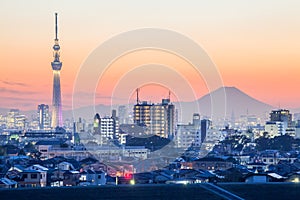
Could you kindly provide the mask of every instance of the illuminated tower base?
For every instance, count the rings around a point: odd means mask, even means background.
[[[52,114],[52,128],[56,128],[57,126],[62,127],[62,109],[61,98],[60,75],[60,71],[56,70],[54,70],[53,73],[53,91]]]

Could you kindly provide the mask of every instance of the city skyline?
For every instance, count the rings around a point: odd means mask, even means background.
[[[300,94],[298,90],[300,83],[300,0],[254,0],[250,1],[224,0],[167,0],[163,1],[117,0],[106,1],[88,0],[84,1],[50,0],[1,0],[0,5],[0,18],[2,43],[0,76],[0,195],[2,199],[18,199],[34,195],[38,199],[84,198],[125,199],[164,199],[168,198],[187,199],[271,199],[298,198],[300,189]],[[256,192],[259,187],[264,189]]]
[[[51,60],[53,32],[53,13],[57,11],[60,15],[60,44],[64,47],[61,53],[64,64],[64,70],[61,75],[63,109],[67,110],[72,108],[71,104],[73,85],[81,65],[91,52],[100,44],[114,35],[127,31],[143,27],[157,27],[177,31],[188,36],[202,46],[206,51],[218,68],[225,86],[235,86],[255,98],[276,107],[300,108],[300,94],[296,92],[300,81],[298,76],[300,72],[298,59],[300,55],[299,47],[300,19],[297,7],[298,2],[290,1],[283,2],[275,1],[254,2],[248,5],[242,2],[229,1],[225,3],[218,0],[219,7],[215,7],[216,3],[200,2],[193,1],[189,4],[179,1],[172,2],[173,7],[169,9],[167,1],[158,5],[153,3],[127,2],[118,2],[123,10],[113,4],[117,2],[107,3],[93,3],[93,7],[86,3],[75,3],[70,9],[66,1],[61,2],[58,7],[55,1],[50,3],[45,8],[44,3],[9,1],[1,1],[1,22],[5,28],[0,34],[6,48],[2,52],[2,61],[0,85],[2,95],[0,108],[19,108],[23,110],[34,110],[39,103],[51,104],[52,88],[52,74],[49,68]],[[133,65],[139,65],[152,60],[182,69],[188,65],[176,57],[160,51],[148,51],[133,52],[115,61],[115,67],[124,70]],[[193,89],[198,93],[194,96],[189,93],[184,94],[188,98],[179,100],[191,101],[204,95],[209,92],[201,76],[193,76],[192,71],[186,71],[186,75],[192,84]],[[141,99],[159,102],[163,95],[168,93],[167,88],[147,85],[148,89],[141,93]],[[106,103],[108,92],[101,95],[97,103]],[[124,105],[132,94],[123,94],[115,98],[124,99]],[[111,74],[116,81],[121,78],[117,71],[111,70]],[[112,88],[106,87],[104,92]],[[212,12],[207,13],[206,8]]]

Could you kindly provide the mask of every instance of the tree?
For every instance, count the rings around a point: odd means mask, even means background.
[[[261,151],[269,149],[275,149],[281,151],[288,151],[292,150],[292,144],[297,143],[297,142],[292,136],[286,135],[282,135],[284,136],[278,136],[273,138],[261,137],[259,138],[255,141],[257,145],[257,150]]]
[[[262,151],[268,149],[272,149],[270,148],[271,146],[271,139],[264,137],[259,137],[259,138],[255,140],[255,141],[257,145],[256,147],[258,151]]]
[[[6,152],[6,148],[4,146],[0,146],[0,156],[6,156],[7,155]]]
[[[21,149],[18,153],[18,156],[22,155],[25,156],[26,154],[24,150],[25,149]]]

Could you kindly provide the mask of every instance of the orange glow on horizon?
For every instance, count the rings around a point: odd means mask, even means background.
[[[113,62],[99,79],[97,90],[97,97],[106,96],[112,96],[114,95],[119,98],[126,99],[132,102],[130,95],[135,91],[135,89],[144,85],[134,85],[130,93],[113,93],[118,85],[119,84],[132,84],[132,80],[125,80],[125,82],[120,82],[136,70],[140,69],[133,78],[136,79],[140,78],[144,79],[150,76],[160,77],[161,81],[167,79],[169,83],[177,83],[177,89],[182,90],[180,86],[184,82],[190,87],[191,93],[186,93],[183,95],[184,91],[176,91],[181,93],[180,100],[185,101],[191,101],[199,98],[208,93],[205,83],[199,73],[187,62],[181,58],[168,52],[157,50],[141,50],[132,52],[121,57]],[[154,82],[154,84],[148,84],[147,92],[141,94],[143,99],[147,100],[150,96],[153,101],[159,102],[161,98],[162,90],[158,92]],[[157,63],[162,68],[153,72],[147,71],[151,66]],[[182,78],[180,83],[176,77],[177,76],[170,76],[171,73],[178,74],[176,75]],[[171,85],[164,85],[165,90],[173,90],[167,87]],[[102,101],[97,101],[96,104],[106,103]],[[148,85],[154,85],[153,89]],[[144,70],[139,68],[145,66]],[[148,63],[150,66],[146,66]],[[156,83],[160,85],[160,82]]]
[[[63,110],[68,110],[72,108],[72,98],[73,86],[78,72],[84,60],[88,58],[89,54],[106,40],[120,33],[144,27],[155,27],[177,31],[187,36],[204,48],[218,68],[225,86],[234,86],[256,99],[276,107],[280,106],[284,108],[300,108],[300,93],[298,92],[300,83],[300,14],[299,10],[300,2],[291,0],[281,1],[276,2],[255,0],[250,3],[242,1],[190,1],[192,2],[166,0],[159,5],[149,2],[136,1],[128,2],[119,1],[116,8],[116,2],[96,2],[92,4],[76,1],[71,4],[67,1],[58,1],[37,2],[30,0],[24,2],[12,0],[0,3],[0,19],[3,29],[0,33],[2,39],[0,76],[0,108],[18,108],[22,110],[36,110],[38,103],[52,104],[52,92],[53,76],[50,63],[53,59],[52,48],[54,41],[54,12],[59,12],[59,32],[58,37],[60,42],[62,67],[61,74],[61,85]],[[135,77],[139,71],[133,69],[141,65],[155,63],[166,65],[164,72],[172,72],[167,66],[174,68],[173,75],[169,75],[170,83],[177,78],[175,71],[182,77],[192,86],[183,96],[185,89],[178,84],[177,92],[171,88],[172,94],[179,96],[177,100],[191,101],[204,95],[208,92],[205,82],[205,78],[195,72],[192,67],[182,59],[166,52],[152,51],[140,51],[128,54],[115,61],[104,74],[96,89],[96,103],[108,103],[114,102],[118,103],[132,101],[133,90],[126,94],[119,92],[128,80],[121,77],[128,73],[127,77]],[[162,87],[155,87],[151,88],[149,83],[141,97],[146,100],[159,101],[166,91]],[[108,100],[100,97],[115,96],[116,100]],[[195,96],[191,91],[195,91]]]

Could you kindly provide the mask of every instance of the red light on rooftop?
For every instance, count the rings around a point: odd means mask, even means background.
[[[124,175],[125,179],[132,179],[132,174],[130,173],[125,173]]]

